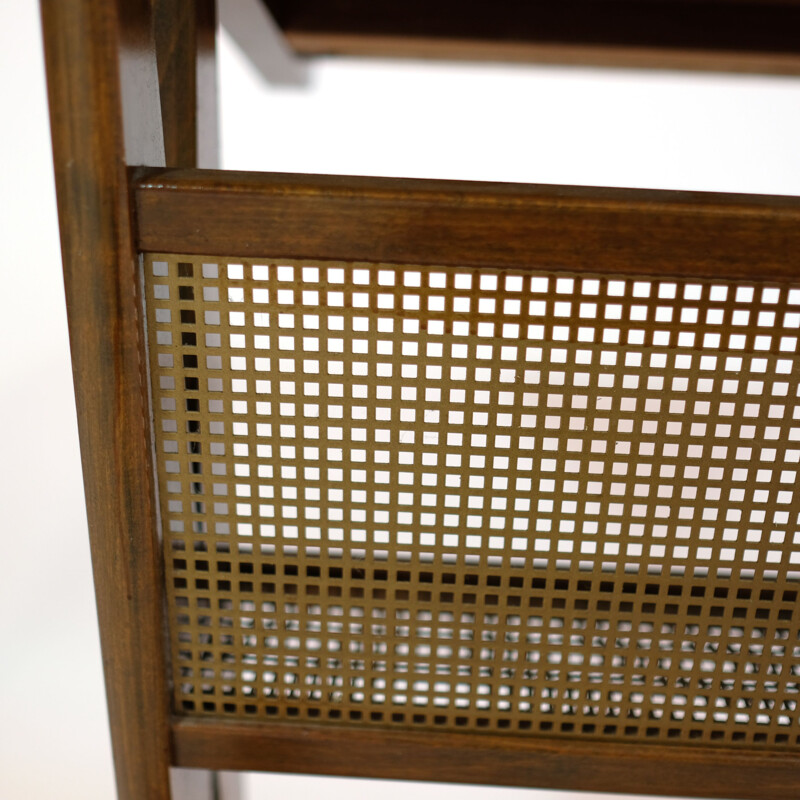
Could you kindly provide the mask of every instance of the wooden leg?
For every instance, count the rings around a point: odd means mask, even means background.
[[[154,24],[162,115],[167,166],[190,168],[215,168],[219,167],[216,59],[216,0],[153,0]]]
[[[155,505],[145,382],[142,367],[145,359],[136,253],[128,192],[128,166],[164,167],[164,156],[149,0],[43,0],[41,4],[65,285],[89,529],[111,734],[119,800],[168,800],[169,724],[163,628],[162,565]]]

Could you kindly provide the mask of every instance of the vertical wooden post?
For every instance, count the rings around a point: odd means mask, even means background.
[[[216,57],[216,30],[217,20],[215,0],[153,0],[155,34],[166,157],[168,166],[187,168],[215,168],[219,166],[218,147]]]
[[[168,702],[163,634],[162,568],[153,493],[153,478],[139,284],[129,198],[128,170],[129,166],[164,166],[164,150],[149,0],[41,0],[65,286],[88,518],[118,795],[121,800],[169,800],[168,768],[169,760]]]

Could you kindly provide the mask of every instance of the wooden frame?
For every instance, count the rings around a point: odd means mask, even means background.
[[[217,23],[214,0],[200,0],[194,3],[187,0],[154,0],[153,5],[155,41],[159,79],[159,91],[164,133],[166,163],[179,167],[196,168],[218,168],[219,148],[218,134],[215,39]]]
[[[723,280],[741,278],[787,280],[797,275],[800,234],[800,202],[797,198],[433,181],[166,170],[143,175],[134,185],[139,249],[148,252],[253,257],[269,252],[290,259],[320,259],[501,268],[543,263],[564,271],[580,270],[590,261],[594,273],[619,274],[631,269],[641,275]],[[795,754],[720,747],[577,742],[479,734],[415,732],[277,723],[218,721],[173,717],[172,736],[175,762],[187,766],[295,772],[627,792],[647,791],[654,794],[766,799],[783,799],[800,778],[800,761]]]
[[[635,270],[641,274],[671,273],[711,277],[752,277],[752,263],[759,262],[759,275],[783,278],[795,275],[800,238],[800,199],[790,197],[419,180],[169,170],[145,175],[135,185],[135,202],[139,224],[137,245],[142,251],[254,256],[269,252],[299,258],[322,258],[505,267],[537,260],[562,269],[580,268],[590,260],[595,271]]]
[[[290,724],[250,724],[173,719],[172,732],[175,762],[184,766],[210,766],[217,769],[284,772],[391,779],[625,793],[718,798],[746,798],[750,800],[787,800],[796,788],[800,771],[797,756],[778,753],[751,753],[728,749],[554,741],[523,737],[470,734],[366,730]]]
[[[194,720],[170,716],[164,636],[163,570],[156,513],[138,263],[140,251],[253,256],[269,251],[280,256],[507,267],[532,259],[546,260],[561,269],[579,268],[591,254],[593,270],[611,273],[635,262],[638,274],[658,275],[668,268],[686,276],[739,278],[756,276],[785,280],[798,274],[800,199],[787,198],[311,176],[237,174],[196,170],[197,163],[213,164],[214,118],[210,6],[156,4],[157,14],[189,33],[190,47],[171,33],[160,38],[160,51],[175,54],[157,63],[148,2],[42,1],[66,291],[87,502],[118,791],[121,800],[170,798],[169,766],[273,770],[633,792],[645,787],[656,793],[783,800],[800,781],[800,757],[787,751],[589,743],[504,736]],[[795,13],[796,4],[786,3],[782,13]]]
[[[143,340],[139,318],[139,293],[126,164],[164,164],[155,59],[150,40],[151,25],[148,2],[126,3],[123,16],[113,4],[54,2],[42,5],[64,273],[88,516],[117,784],[120,798],[168,799],[167,688],[162,634],[162,602],[158,591],[162,570],[158,547],[143,360]]]
[[[116,3],[43,1],[42,15],[65,286],[90,537],[118,797],[168,800],[170,755],[163,621],[162,572],[155,507],[138,262],[129,197],[129,169],[140,165],[159,166],[166,163],[150,0]],[[195,138],[215,141],[215,103],[206,101],[199,113],[167,120],[171,163],[195,165]],[[195,60],[186,51],[164,71],[169,93],[193,97],[198,85],[213,93],[208,81],[190,79]],[[207,75],[214,45],[206,37],[200,72]]]
[[[679,69],[699,69],[796,74],[800,68],[800,53],[795,32],[800,24],[800,6],[795,2],[751,0],[595,0],[563,0],[559,2],[523,2],[507,0],[491,3],[448,0],[415,0],[399,5],[387,0],[264,0],[292,45],[298,52],[509,61],[520,61]]]

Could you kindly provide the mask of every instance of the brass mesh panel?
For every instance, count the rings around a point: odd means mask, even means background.
[[[157,462],[177,713],[256,719],[277,718],[558,735],[795,747],[800,743],[798,590],[800,586],[798,341],[800,288],[771,283],[609,277],[548,272],[146,255],[144,261]]]

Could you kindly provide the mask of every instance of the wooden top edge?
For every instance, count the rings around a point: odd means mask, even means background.
[[[269,252],[287,257],[411,263],[452,264],[502,268],[536,263],[622,274],[663,274],[737,278],[797,279],[800,248],[800,198],[628,189],[315,175],[168,170],[150,173],[137,183],[138,247],[146,251],[253,256]]]
[[[639,208],[644,204],[654,211],[660,207],[674,212],[684,207],[692,212],[705,214],[738,212],[745,214],[779,216],[800,214],[800,196],[581,186],[399,178],[291,173],[269,173],[209,170],[168,169],[147,172],[134,179],[134,187],[140,191],[196,192],[207,194],[325,195],[329,197],[356,197],[405,203],[440,201],[455,205],[535,205],[539,202],[558,206],[624,208],[635,204]]]

